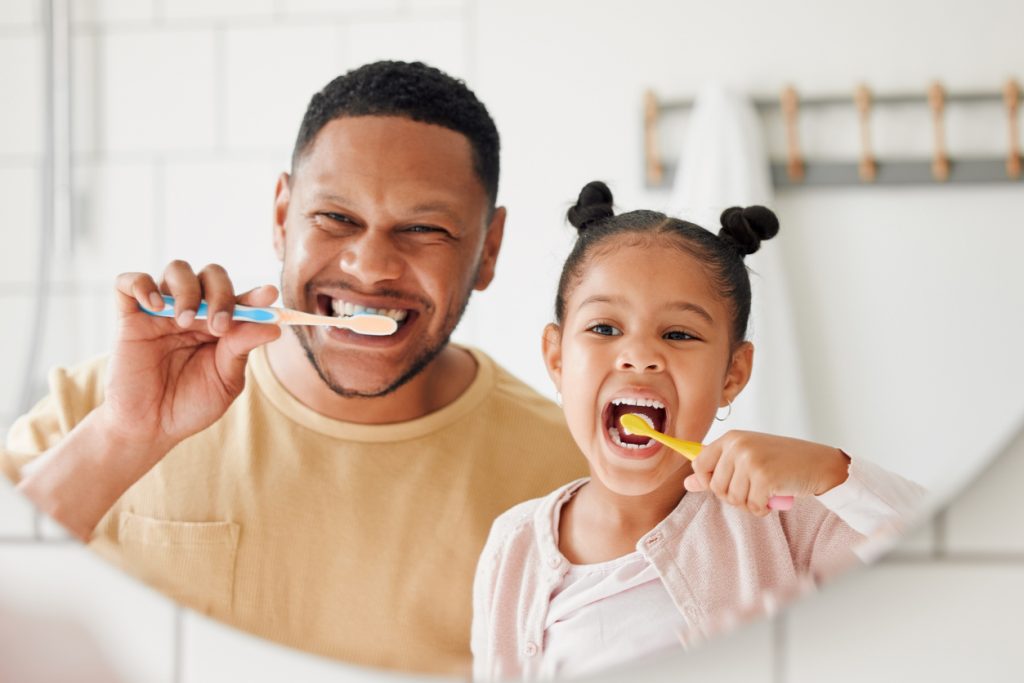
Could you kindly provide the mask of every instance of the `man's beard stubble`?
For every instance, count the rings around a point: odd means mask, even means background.
[[[452,333],[462,318],[473,290],[472,284],[464,294],[458,307],[446,317],[439,341],[433,344],[429,344],[413,360],[408,367],[399,377],[383,388],[375,391],[365,392],[340,385],[327,373],[314,353],[309,337],[300,330],[300,326],[291,326],[292,330],[305,352],[307,358],[320,378],[331,391],[344,398],[369,398],[382,397],[395,391],[418,375],[447,347]],[[376,294],[381,295],[401,296],[401,293],[384,291]],[[281,291],[285,293],[284,282],[284,273],[282,268],[281,281]],[[294,308],[294,302],[284,301],[285,307]],[[306,284],[308,298],[308,290],[312,289],[313,283]],[[478,280],[475,273],[470,282],[474,283]],[[480,263],[475,270],[479,271]]]

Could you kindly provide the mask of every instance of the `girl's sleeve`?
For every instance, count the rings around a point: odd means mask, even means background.
[[[852,550],[863,560],[870,559],[890,545],[905,529],[907,525],[921,510],[927,491],[919,485],[864,459],[851,457],[848,480],[815,499],[848,527],[865,539]]]

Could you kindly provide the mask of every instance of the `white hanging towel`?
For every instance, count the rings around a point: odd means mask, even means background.
[[[761,122],[750,100],[715,84],[703,88],[696,98],[684,140],[668,213],[718,233],[720,213],[727,207],[760,204],[774,209],[769,159],[762,135]],[[752,304],[748,338],[755,345],[754,368],[750,382],[733,405],[727,421],[714,423],[706,441],[712,440],[731,428],[762,431],[800,438],[812,438],[801,368],[801,358],[781,248],[786,240],[786,221],[780,216],[780,233],[773,240],[763,243],[760,251],[744,259],[751,270]]]

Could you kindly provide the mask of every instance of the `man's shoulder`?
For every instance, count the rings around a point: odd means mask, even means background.
[[[550,425],[564,431],[566,430],[564,416],[559,406],[503,367],[488,355],[478,351],[481,356],[494,367],[494,385],[491,398],[499,409],[512,412],[525,419],[533,419],[543,424]]]

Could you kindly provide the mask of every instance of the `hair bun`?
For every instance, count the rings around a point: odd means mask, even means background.
[[[737,250],[741,257],[757,252],[762,241],[773,238],[779,231],[779,222],[775,214],[769,209],[763,206],[755,205],[744,208],[734,207],[726,209],[721,216],[722,227],[719,233],[719,237],[733,246]]]
[[[605,183],[598,181],[592,181],[582,188],[576,204],[569,209],[567,213],[568,220],[578,231],[582,231],[595,222],[614,216],[612,193]]]

